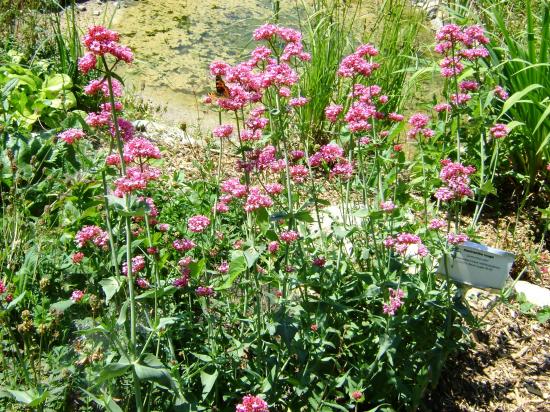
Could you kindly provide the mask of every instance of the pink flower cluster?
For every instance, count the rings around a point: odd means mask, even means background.
[[[207,297],[215,295],[215,292],[213,288],[209,286],[200,286],[196,288],[195,292],[198,296]]]
[[[159,148],[155,145],[149,140],[145,138],[133,138],[125,143],[123,151],[124,161],[128,163],[134,162],[138,164],[141,164],[150,159],[159,159],[162,157]]]
[[[384,201],[380,203],[380,209],[385,212],[387,213],[391,213],[395,208],[396,210],[396,205],[390,200],[386,201]]]
[[[130,49],[126,46],[119,44],[119,34],[102,26],[93,26],[88,29],[88,33],[83,37],[83,42],[89,52],[79,60],[78,65],[80,71],[85,74],[97,66],[97,57],[103,56],[110,54],[118,60],[120,60],[130,64],[133,60],[133,54]]]
[[[211,222],[210,221],[206,216],[201,215],[197,215],[190,218],[189,217],[188,224],[188,230],[194,233],[201,233],[209,226]]]
[[[292,230],[286,230],[288,231],[283,231],[279,236],[280,240],[288,244],[292,243],[299,239],[299,235],[296,231]]]
[[[244,211],[251,212],[263,207],[266,208],[273,206],[273,201],[269,195],[282,193],[283,186],[277,183],[269,184],[265,186],[265,193],[260,187],[254,186],[248,187],[240,182],[238,178],[232,178],[222,182],[220,189],[223,194],[218,200],[216,207],[216,211],[222,213],[229,211],[229,204],[233,199],[246,198],[244,204]],[[270,164],[269,161],[258,160],[256,165],[262,165]]]
[[[3,281],[0,278],[0,294],[6,293],[7,289]]]
[[[178,239],[174,240],[172,245],[177,251],[184,252],[188,251],[194,248],[196,245],[192,240],[188,239]]]
[[[269,412],[268,404],[261,398],[257,396],[248,395],[243,397],[241,403],[236,406],[236,412]]]
[[[419,134],[427,138],[433,137],[435,133],[432,129],[426,127],[428,124],[430,119],[427,115],[420,113],[416,113],[410,117],[408,122],[411,128],[407,133],[407,137],[412,138],[416,138]]]
[[[371,58],[377,56],[379,52],[372,44],[363,44],[358,47],[354,53],[345,57],[340,64],[337,74],[342,77],[353,77],[359,75],[369,77],[374,71],[380,67],[380,64],[369,61],[365,57]]]
[[[446,222],[444,220],[440,219],[434,219],[429,222],[428,227],[431,230],[438,230],[445,227],[446,226]]]
[[[412,256],[418,256],[423,257],[428,255],[428,250],[422,242],[419,236],[409,233],[401,233],[394,237],[389,237],[384,240],[384,245],[388,248],[392,248],[401,255],[409,257]]]
[[[126,168],[126,176],[119,178],[114,182],[116,187],[114,193],[115,196],[122,198],[125,194],[129,194],[136,191],[146,189],[148,182],[156,180],[159,178],[161,173],[159,169],[145,165]]]
[[[454,245],[458,245],[463,243],[469,240],[468,236],[464,234],[460,234],[452,233],[452,232],[447,234],[446,238],[448,243]]]
[[[383,310],[384,314],[388,314],[394,316],[396,312],[404,303],[401,299],[404,298],[404,292],[400,289],[395,290],[389,287],[389,292],[390,296],[389,299],[389,303],[383,303]]]
[[[96,226],[84,226],[75,236],[75,242],[78,247],[81,248],[85,246],[90,242],[96,246],[107,249],[108,236],[107,232],[103,231],[100,227]]]
[[[344,155],[344,151],[341,147],[334,143],[330,143],[323,146],[309,158],[309,165],[314,168],[322,166],[326,166],[330,168],[330,178],[339,177],[345,180],[351,178],[353,171],[353,164],[343,157]],[[304,171],[307,172],[307,170],[304,166]]]
[[[81,139],[85,137],[86,135],[84,131],[80,129],[71,128],[66,130],[58,135],[58,137],[66,143],[68,144],[72,144],[76,141]]]
[[[495,124],[494,126],[490,128],[490,133],[492,137],[496,139],[503,138],[507,136],[509,132],[507,125],[503,124]]]
[[[469,186],[470,182],[470,175],[475,172],[475,168],[472,166],[465,166],[457,162],[455,163],[448,159],[441,160],[442,169],[439,176],[446,185],[436,190],[435,197],[439,200],[446,202],[456,199],[460,200],[464,197],[469,197],[473,196],[473,192]]]
[[[145,259],[143,255],[138,255],[132,258],[132,260],[131,269],[133,274],[134,274],[141,271],[145,268]],[[128,273],[128,269],[127,262],[123,262],[122,269],[122,273],[126,276]]]
[[[77,303],[79,302],[84,298],[85,294],[83,291],[79,290],[74,290],[71,295],[71,298],[70,298],[73,302]]]

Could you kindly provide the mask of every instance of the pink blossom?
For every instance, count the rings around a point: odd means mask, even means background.
[[[291,96],[291,92],[290,88],[286,87],[281,87],[278,92],[281,97],[289,98]]]
[[[325,115],[328,120],[333,123],[337,121],[339,115],[342,111],[344,106],[336,104],[331,104],[325,108]]]
[[[149,289],[150,287],[150,285],[148,281],[144,278],[137,278],[136,281],[137,286],[141,289]]]
[[[421,129],[425,127],[428,123],[430,119],[427,115],[421,113],[418,113],[414,114],[410,117],[408,122],[410,126],[414,128]]]
[[[270,183],[265,185],[266,192],[271,195],[276,195],[282,193],[284,189],[284,187],[282,184],[278,183]]]
[[[263,40],[267,40],[271,39],[274,35],[278,34],[279,30],[279,29],[276,25],[272,24],[265,24],[254,30],[253,35],[254,40],[258,41]]]
[[[72,144],[77,140],[79,140],[85,137],[86,135],[84,131],[80,129],[71,128],[71,129],[66,130],[58,135],[58,137],[66,143],[68,144]]]
[[[444,112],[449,112],[452,110],[452,106],[450,104],[446,103],[439,103],[441,104],[437,104],[434,106],[434,110],[439,113]]]
[[[7,289],[3,281],[0,278],[0,294],[6,293]]]
[[[245,211],[250,212],[258,209],[262,207],[266,208],[272,206],[273,202],[271,198],[267,195],[262,194],[258,187],[252,186],[254,187],[250,187],[248,196],[245,203],[244,208]]]
[[[206,216],[202,215],[197,215],[190,218],[189,217],[188,224],[188,230],[195,233],[201,233],[209,226],[211,222],[210,221]]]
[[[440,28],[436,34],[436,38],[439,42],[443,41],[447,41],[455,43],[458,42],[462,42],[465,38],[465,37],[460,27],[454,24],[447,24]]]
[[[442,201],[450,201],[450,200],[473,196],[473,192],[469,186],[470,180],[468,176],[475,172],[475,168],[471,166],[465,166],[459,163],[454,163],[448,159],[441,160],[442,169],[439,178],[447,185],[436,190],[435,197]]]
[[[189,283],[189,273],[186,272],[181,276],[173,281],[172,284],[174,287],[181,288],[187,287]]]
[[[118,128],[118,132],[120,133],[120,137],[123,141],[128,142],[134,138],[134,128],[131,122],[125,119],[119,117],[117,120]],[[116,136],[117,129],[115,127],[114,123],[111,123],[109,129],[110,132],[113,137],[117,137]]]
[[[268,404],[264,400],[257,396],[247,395],[242,399],[241,403],[236,406],[236,412],[269,412]]]
[[[481,26],[477,25],[471,25],[473,26],[466,27],[463,32],[464,34],[463,43],[469,47],[475,43],[481,44],[485,44],[489,43],[489,39],[485,35],[485,31]]]
[[[108,240],[108,234],[97,226],[84,226],[75,236],[75,242],[78,247],[81,248],[85,246],[90,242],[99,247],[106,249]]]
[[[451,103],[456,106],[460,105],[464,105],[466,103],[470,100],[472,96],[468,94],[460,93],[457,94],[455,93],[451,95]]]
[[[444,77],[450,77],[459,75],[464,70],[464,66],[461,62],[459,57],[445,57],[440,63],[439,65],[441,69],[440,73]]]
[[[313,265],[319,267],[324,267],[326,263],[326,259],[324,257],[320,256],[313,258]]]
[[[138,255],[132,258],[132,260],[131,269],[133,274],[139,272],[145,268],[145,260],[144,256],[140,255]],[[127,262],[123,262],[122,267],[122,273],[127,276],[128,272]]]
[[[192,249],[196,246],[194,242],[192,240],[188,239],[177,239],[173,241],[173,247],[178,251],[183,252],[188,251]]]
[[[141,162],[147,159],[161,159],[161,154],[159,148],[147,139],[143,138],[133,138],[125,143],[124,148],[124,158],[128,162],[126,159],[139,159]]]
[[[226,76],[229,71],[231,67],[228,63],[221,61],[214,61],[209,65],[210,73],[214,76]]]
[[[432,230],[437,230],[442,228],[446,226],[446,222],[444,220],[440,219],[434,219],[430,221],[428,225],[428,228]]]
[[[74,290],[71,295],[71,300],[76,303],[80,302],[84,297],[85,295],[83,291],[79,290]]]
[[[279,250],[280,244],[276,241],[271,241],[268,245],[268,250],[271,254],[275,253]]]
[[[344,180],[350,179],[353,173],[353,164],[345,160],[341,160],[340,162],[335,164],[330,171],[329,178],[339,177]]]
[[[366,145],[370,144],[371,140],[372,139],[368,136],[364,136],[359,139],[359,143],[362,145]]]
[[[208,286],[199,286],[195,291],[195,293],[199,296],[203,297],[207,297],[215,295],[214,289],[212,287]]]
[[[298,98],[294,98],[290,99],[289,104],[289,106],[294,107],[299,107],[303,106],[308,103],[309,99],[305,97],[296,97]]]
[[[92,127],[99,127],[104,126],[109,124],[111,119],[111,113],[109,112],[104,111],[97,113],[92,113],[94,112],[88,113],[88,114],[85,120],[88,125]]]
[[[72,260],[74,264],[78,264],[81,263],[85,256],[83,252],[77,252],[72,255]]]
[[[294,150],[290,152],[290,153],[292,160],[293,161],[297,161],[305,157],[305,152],[301,150]]]
[[[401,300],[404,296],[404,292],[399,289],[395,290],[389,287],[390,298],[389,303],[383,305],[383,310],[384,314],[388,314],[394,316],[397,310],[403,305],[403,301]]]
[[[303,165],[294,165],[289,168],[291,178],[293,182],[298,183],[302,183],[305,181],[309,174],[309,170]]]
[[[226,125],[221,125],[217,127],[213,130],[213,134],[215,137],[222,138],[230,137],[233,132],[233,126],[228,124],[224,124]]]
[[[84,89],[84,93],[88,95],[94,95],[100,92],[102,93],[104,97],[109,97],[110,93],[108,81],[105,79],[100,80],[92,80]],[[122,88],[122,84],[118,80],[113,78],[111,81],[114,97],[119,97],[123,95]]]
[[[239,198],[245,196],[247,192],[246,186],[240,183],[238,178],[232,178],[222,182],[220,189],[223,193],[229,194],[234,197]]]
[[[462,50],[460,51],[460,55],[464,58],[468,60],[472,61],[476,60],[480,58],[485,58],[489,57],[489,53],[487,49],[484,47],[479,47],[475,48]]]
[[[292,243],[298,239],[299,235],[296,231],[292,230],[287,230],[289,231],[284,231],[280,234],[279,238],[284,242],[288,244]]]
[[[457,234],[450,232],[452,233],[448,233],[446,238],[447,238],[448,243],[454,245],[458,245],[463,243],[469,240],[468,236],[464,234]]]
[[[158,230],[161,232],[166,232],[170,229],[170,225],[165,223],[158,224]]]
[[[86,53],[83,57],[78,60],[78,67],[80,72],[84,74],[86,74],[90,71],[96,67],[97,61],[96,56],[92,53]]]
[[[224,262],[223,260],[219,266],[218,266],[217,270],[222,274],[224,274],[228,272],[229,270],[229,266],[228,262],[224,260]]]
[[[479,83],[478,83],[475,81],[463,81],[459,83],[459,88],[464,91],[477,91],[479,87]]]
[[[400,122],[404,120],[404,116],[400,114],[396,113],[391,113],[389,114],[388,115],[388,119],[395,122]]]
[[[337,74],[342,77],[352,77],[356,75],[361,75],[367,77],[369,77],[375,70],[379,68],[379,64],[366,61],[361,53],[355,53],[352,54],[345,57],[340,64]]]
[[[494,126],[490,128],[490,134],[496,139],[503,138],[507,136],[509,132],[509,130],[505,124],[495,124]]]
[[[385,212],[392,212],[396,207],[394,203],[390,200],[386,201],[384,201],[380,203],[380,209]]]
[[[502,87],[500,85],[496,85],[494,89],[494,94],[500,98],[501,100],[505,101],[508,99],[509,95],[507,91]]]
[[[351,396],[355,401],[359,401],[362,397],[363,399],[363,393],[360,391],[355,391],[353,392],[352,392]]]

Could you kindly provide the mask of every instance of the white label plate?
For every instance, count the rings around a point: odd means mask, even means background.
[[[447,256],[447,268],[450,276],[453,280],[479,288],[503,289],[514,260],[514,255],[509,252],[497,249],[473,242],[466,242],[456,247],[456,251]],[[446,273],[444,259],[442,256],[439,263],[438,273],[445,275]]]

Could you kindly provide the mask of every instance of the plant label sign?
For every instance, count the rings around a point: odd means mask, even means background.
[[[503,289],[514,260],[514,256],[512,253],[473,242],[465,242],[464,244],[458,245],[453,253],[447,255],[446,262],[444,257],[440,258],[438,273],[445,275],[447,270],[450,277],[457,282],[470,285],[479,288]]]

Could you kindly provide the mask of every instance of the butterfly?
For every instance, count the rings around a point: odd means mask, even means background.
[[[215,93],[210,93],[210,97],[214,99],[220,98],[221,97],[228,98],[230,94],[229,90],[221,76],[222,75],[216,75],[215,83],[215,87],[216,89]]]

